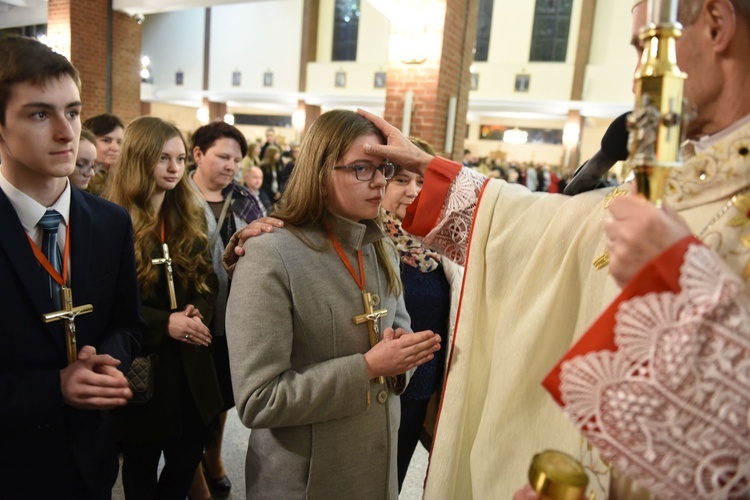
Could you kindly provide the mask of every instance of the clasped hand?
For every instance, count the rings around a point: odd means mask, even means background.
[[[201,346],[207,346],[211,343],[212,337],[208,328],[203,322],[203,318],[199,310],[189,303],[183,311],[175,312],[170,314],[167,329],[169,336],[175,340]]]
[[[126,377],[117,368],[121,362],[109,355],[104,354],[98,355],[95,348],[87,345],[79,351],[77,360],[60,371],[62,396],[65,403],[70,406],[81,409],[111,409],[125,405],[132,396]]]
[[[428,330],[411,334],[402,329],[387,328],[384,332],[382,339],[377,344],[364,354],[368,369],[368,373],[370,380],[379,376],[394,376],[399,375],[434,358],[434,353],[440,349],[440,336]]]

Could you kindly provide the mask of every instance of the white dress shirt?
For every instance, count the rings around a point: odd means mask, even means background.
[[[28,235],[40,249],[42,244],[43,230],[38,224],[47,210],[55,210],[60,213],[62,217],[58,231],[58,244],[62,255],[66,239],[66,229],[69,222],[71,197],[71,190],[70,183],[66,178],[66,186],[63,192],[51,207],[45,207],[29,196],[14,186],[5,177],[0,167],[0,188],[5,193],[16,212],[24,229]],[[70,262],[68,262],[68,276],[70,276]]]

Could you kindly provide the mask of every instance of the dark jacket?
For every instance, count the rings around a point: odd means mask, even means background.
[[[63,325],[59,322],[43,324],[42,315],[56,310],[49,295],[49,277],[37,262],[18,216],[5,194],[0,189],[0,224],[3,233],[0,239],[0,315],[3,319],[0,329],[0,480],[3,498],[109,498],[118,473],[118,459],[107,411],[75,409],[63,403],[60,372],[67,364]],[[94,312],[75,318],[78,346],[92,345],[100,355],[106,353],[121,361],[119,369],[126,371],[139,348],[143,324],[140,316],[131,219],[123,208],[73,188],[71,193],[70,234],[71,287],[74,305],[92,304]],[[81,477],[84,486],[81,490],[77,475]]]
[[[211,347],[201,347],[171,338],[166,331],[170,313],[169,295],[164,267],[160,266],[160,276],[151,292],[142,298],[141,311],[147,326],[144,334],[142,354],[156,353],[159,357],[155,375],[155,396],[143,405],[130,405],[116,411],[118,439],[124,442],[143,442],[182,436],[182,424],[183,395],[191,395],[205,425],[209,423],[220,411],[223,404],[217,379]],[[178,312],[182,310],[190,303],[202,312],[203,324],[210,325],[218,286],[216,275],[212,271],[207,282],[211,292],[199,293],[191,288],[185,288],[175,274],[175,288]],[[153,254],[154,258],[161,257],[161,250]]]
[[[265,163],[261,163],[260,167],[264,174],[263,183],[259,191],[265,192],[272,203],[276,201],[275,194],[280,193],[284,190],[284,186],[281,174],[282,167],[280,162],[273,165]],[[276,186],[276,190],[273,189],[274,177],[275,175]]]

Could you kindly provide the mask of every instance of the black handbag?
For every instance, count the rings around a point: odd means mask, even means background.
[[[130,388],[133,394],[129,404],[144,404],[152,398],[155,392],[155,370],[158,359],[158,355],[153,353],[145,356],[137,356],[133,361],[127,376]]]

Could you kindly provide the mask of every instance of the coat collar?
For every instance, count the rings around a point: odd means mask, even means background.
[[[52,300],[49,296],[48,276],[45,271],[41,268],[36,260],[24,229],[16,212],[9,199],[1,189],[0,191],[0,224],[3,228],[3,236],[0,240],[0,245],[6,254],[6,258],[11,264],[13,271],[19,275],[19,279],[33,303],[39,315],[52,311],[54,307]]]
[[[363,247],[385,237],[383,230],[374,220],[366,220],[359,222],[354,222],[350,220],[339,216],[335,214],[328,213],[327,220],[334,234],[339,240],[343,247],[348,247],[359,251]]]

